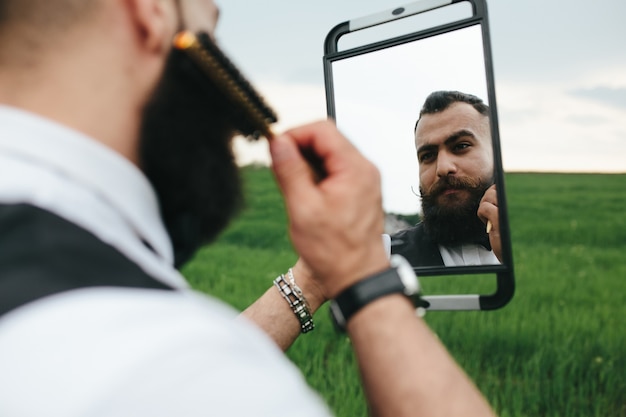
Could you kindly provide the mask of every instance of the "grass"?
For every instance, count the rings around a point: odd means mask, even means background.
[[[425,317],[429,324],[482,391],[501,416],[626,416],[626,255],[626,175],[602,175],[513,173],[506,177],[515,264],[516,294],[511,303],[503,309],[489,312],[431,312]],[[288,239],[282,200],[267,169],[247,167],[244,171],[248,192],[248,207],[216,243],[201,250],[183,272],[194,287],[223,299],[238,309],[243,309],[265,291],[277,275],[293,264],[296,258]],[[298,365],[309,382],[326,400],[338,416],[364,416],[367,412],[349,339],[334,332],[325,307],[316,314],[316,331],[300,337],[288,352],[289,358]]]

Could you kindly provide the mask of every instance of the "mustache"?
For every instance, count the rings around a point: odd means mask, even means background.
[[[459,177],[449,176],[442,177],[426,189],[422,196],[435,197],[450,189],[478,190],[484,187],[484,185],[480,179],[465,176]]]

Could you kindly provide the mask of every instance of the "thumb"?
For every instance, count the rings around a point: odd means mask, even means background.
[[[272,167],[275,176],[280,187],[287,198],[299,192],[309,193],[314,186],[314,182],[310,168],[306,161],[303,157],[295,141],[286,134],[274,137],[269,143],[272,160]]]

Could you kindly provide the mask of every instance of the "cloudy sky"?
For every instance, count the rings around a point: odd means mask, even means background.
[[[626,172],[626,25],[622,22],[626,15],[626,3],[622,0],[568,1],[520,0],[488,0],[499,118],[505,171],[522,171]],[[338,23],[396,7],[408,3],[383,0],[319,0],[306,2],[299,0],[216,0],[222,11],[217,36],[221,46],[278,111],[281,120],[276,130],[325,117],[326,113],[322,60],[324,39],[329,30]],[[247,149],[245,155],[256,154]]]

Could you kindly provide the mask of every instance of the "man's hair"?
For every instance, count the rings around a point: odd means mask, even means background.
[[[424,114],[433,114],[444,110],[454,103],[460,102],[469,104],[482,115],[489,116],[489,107],[479,98],[473,95],[456,91],[434,91],[426,99],[420,111],[418,119],[416,122],[414,130],[417,129],[417,125]]]
[[[0,0],[0,67],[15,65],[20,66],[26,63],[31,67],[44,52],[55,51],[58,47],[58,41],[65,35],[80,25],[87,25],[91,23],[103,3],[110,0]]]
[[[99,2],[99,0],[0,0],[0,32],[13,25],[26,25],[47,32],[54,30],[60,30],[78,22],[84,18],[88,13],[92,11]]]

